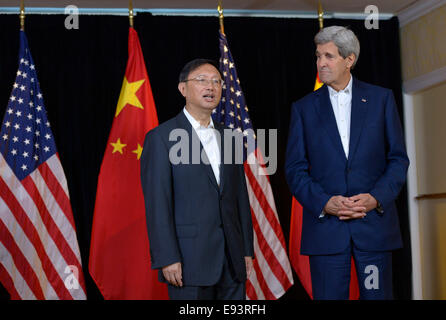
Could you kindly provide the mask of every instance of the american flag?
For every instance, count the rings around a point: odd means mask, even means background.
[[[2,124],[0,135],[0,280],[9,293],[12,299],[86,299],[86,293],[79,250],[66,180],[57,152],[55,142],[46,113],[33,60],[28,47],[28,42],[24,31],[20,31],[19,67]]]
[[[246,297],[250,300],[279,299],[293,283],[292,272],[286,250],[285,241],[278,217],[271,187],[263,165],[262,152],[257,148],[246,149],[253,145],[246,142],[255,140],[253,128],[237,74],[233,58],[230,52],[226,36],[220,31],[220,69],[224,77],[224,83],[221,102],[213,113],[213,119],[230,128],[238,131],[244,135],[245,157],[244,166],[251,209],[254,232],[254,250],[255,254],[254,265],[254,270],[247,282],[246,289]],[[263,170],[264,175],[258,174]]]

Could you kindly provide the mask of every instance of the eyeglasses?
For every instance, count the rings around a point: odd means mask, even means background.
[[[224,82],[222,79],[207,79],[199,77],[196,78],[183,80],[185,81],[184,82],[192,81],[196,81],[198,85],[204,87],[209,85],[210,84],[211,84],[216,87],[218,87],[223,86]]]

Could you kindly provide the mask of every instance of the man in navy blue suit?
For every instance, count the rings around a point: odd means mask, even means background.
[[[402,243],[395,201],[405,181],[409,162],[405,149],[403,134],[394,98],[391,90],[362,82],[351,76],[351,71],[358,59],[360,48],[359,41],[352,31],[338,25],[322,29],[315,37],[317,68],[320,79],[324,84],[320,89],[311,93],[293,104],[286,156],[286,176],[291,192],[303,207],[301,254],[309,255],[313,293],[314,299],[348,299],[352,255],[356,266],[361,299],[392,299],[392,251],[402,247]]]
[[[245,282],[253,268],[252,259],[254,255],[252,222],[243,164],[235,162],[235,158],[226,157],[229,152],[235,155],[227,146],[234,147],[235,136],[225,136],[223,126],[212,121],[211,114],[220,102],[223,82],[221,74],[215,62],[205,59],[195,59],[184,66],[180,74],[178,89],[187,101],[184,109],[175,117],[153,129],[146,136],[141,161],[141,179],[145,202],[152,269],[159,269],[159,280],[168,283],[168,291],[170,299],[190,300],[205,299],[245,299]],[[232,139],[232,143],[225,143],[226,139]]]

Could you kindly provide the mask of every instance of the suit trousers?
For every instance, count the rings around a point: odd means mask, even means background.
[[[313,294],[314,300],[345,300],[349,299],[349,290],[351,274],[351,260],[352,256],[355,263],[361,300],[389,300],[393,299],[392,283],[392,251],[374,252],[361,251],[351,242],[346,250],[338,254],[328,255],[309,255]]]
[[[245,300],[246,295],[245,288],[245,282],[240,282],[234,279],[233,275],[234,273],[226,254],[225,257],[221,276],[216,284],[211,286],[188,286],[178,287],[168,284],[168,293],[170,300]]]

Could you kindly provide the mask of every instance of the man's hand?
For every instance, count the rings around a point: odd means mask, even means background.
[[[249,278],[253,270],[253,264],[252,257],[249,256],[245,256],[245,262],[246,268],[247,278]]]
[[[366,207],[362,206],[361,203],[356,202],[350,198],[348,198],[341,196],[333,196],[328,201],[324,208],[325,213],[337,216],[341,220],[348,220],[353,219],[362,218],[366,216]]]
[[[363,194],[359,194],[348,198],[349,200],[353,202],[353,204],[349,203],[345,204],[349,207],[353,205],[357,207],[360,206],[365,208],[365,212],[368,212],[376,208],[378,204],[377,200],[370,194],[369,193],[365,193]]]
[[[181,264],[182,263],[178,262],[164,267],[162,269],[163,274],[166,280],[171,284],[178,287],[182,287],[183,286],[182,279],[182,269]]]

